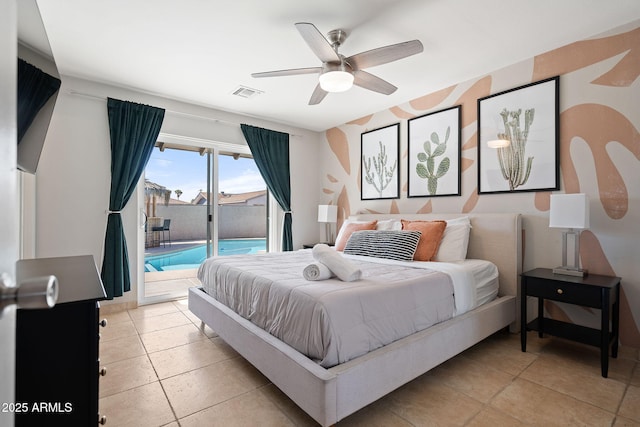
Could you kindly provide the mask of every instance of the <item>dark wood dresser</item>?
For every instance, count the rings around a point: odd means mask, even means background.
[[[90,426],[98,424],[99,373],[99,300],[105,299],[106,295],[92,255],[82,256],[22,260],[17,263],[18,282],[24,279],[55,274],[59,284],[59,296],[55,307],[48,309],[24,310],[17,310],[16,343],[16,403],[20,405],[15,417],[15,426]]]

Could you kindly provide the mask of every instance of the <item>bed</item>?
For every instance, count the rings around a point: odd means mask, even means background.
[[[243,317],[205,292],[202,288],[190,288],[189,293],[189,309],[267,377],[302,409],[323,426],[332,425],[487,337],[495,332],[509,326],[517,332],[517,295],[519,275],[521,271],[521,227],[520,214],[415,214],[359,215],[349,218],[354,221],[393,219],[422,220],[450,220],[467,215],[471,221],[467,258],[491,261],[498,269],[498,296],[491,301],[444,321],[438,321],[432,326],[418,331],[368,352],[351,357],[347,357],[347,361],[329,361],[322,366],[320,359],[309,357]]]

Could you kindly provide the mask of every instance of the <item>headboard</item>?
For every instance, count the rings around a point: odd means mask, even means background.
[[[499,295],[518,295],[518,286],[522,269],[522,230],[520,213],[480,213],[458,214],[359,214],[348,217],[352,220],[396,219],[417,220],[445,220],[469,216],[472,228],[471,228],[467,258],[484,259],[493,262],[499,269]]]

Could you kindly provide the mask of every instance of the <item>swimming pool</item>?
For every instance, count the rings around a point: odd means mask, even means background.
[[[198,246],[183,250],[152,256],[145,256],[145,272],[193,269],[198,268],[201,263],[206,259],[207,254],[206,245],[203,244]],[[266,239],[227,239],[218,241],[218,255],[229,255],[255,253],[266,250]]]

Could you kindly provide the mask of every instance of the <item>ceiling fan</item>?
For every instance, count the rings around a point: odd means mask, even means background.
[[[303,22],[294,24],[303,38],[315,54],[323,63],[321,67],[298,68],[256,73],[251,74],[253,78],[284,76],[307,74],[319,74],[319,81],[309,101],[309,105],[319,104],[329,92],[342,92],[347,90],[354,84],[363,88],[387,95],[396,91],[397,87],[384,80],[365,71],[363,69],[391,62],[422,52],[424,47],[418,39],[386,46],[359,53],[349,57],[345,57],[337,51],[347,37],[347,32],[338,29],[330,31],[325,38],[313,24]]]

